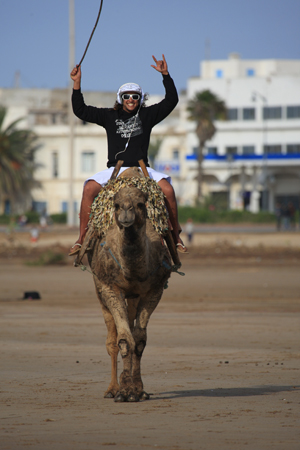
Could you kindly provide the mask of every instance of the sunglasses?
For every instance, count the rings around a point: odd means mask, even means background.
[[[129,100],[131,98],[134,100],[139,100],[141,98],[140,94],[122,94],[122,99],[125,100]]]

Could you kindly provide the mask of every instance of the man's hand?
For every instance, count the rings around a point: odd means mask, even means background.
[[[152,57],[155,63],[156,63],[156,67],[155,65],[151,65],[151,67],[152,67],[163,75],[168,75],[168,69],[167,62],[166,62],[164,54],[162,56],[163,60],[159,60],[159,62],[152,54]]]
[[[79,89],[81,84],[81,68],[80,66],[76,66],[71,72],[70,77],[71,75],[71,78],[74,82],[74,89]]]

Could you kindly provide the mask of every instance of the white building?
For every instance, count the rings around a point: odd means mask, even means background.
[[[41,146],[36,155],[36,160],[41,165],[34,176],[42,183],[42,189],[36,189],[32,192],[33,198],[33,208],[39,212],[47,212],[47,214],[66,212],[68,207],[70,187],[70,128],[68,122],[68,109],[70,102],[70,97],[68,89],[0,89],[0,105],[7,107],[7,115],[4,127],[16,119],[24,118],[19,126],[30,128],[37,134]],[[90,176],[99,171],[107,168],[107,142],[105,129],[96,125],[85,123],[75,117],[73,161],[73,177],[72,188],[75,212],[79,212],[81,198],[84,181]],[[154,129],[153,137],[164,141],[164,145],[168,147],[168,140],[173,140],[168,136],[175,136],[177,132],[179,116],[179,110],[174,110],[169,117]],[[86,104],[101,107],[112,107],[116,99],[116,93],[83,91]],[[4,200],[0,207],[0,213],[9,212],[9,203]],[[163,96],[151,96],[148,104],[156,103],[161,100]]]
[[[189,121],[186,109],[188,102],[198,92],[209,89],[226,103],[228,110],[228,120],[216,123],[217,133],[205,148],[203,191],[205,195],[222,198],[234,209],[242,209],[244,201],[253,213],[262,208],[273,211],[276,201],[286,202],[291,200],[299,208],[300,188],[300,61],[264,60],[242,61],[237,54],[231,54],[228,60],[201,62],[201,76],[188,79],[186,94],[180,94],[179,104],[167,119],[153,129],[153,140],[159,138],[162,142],[156,162],[156,169],[171,173],[179,204],[194,204],[196,197],[197,187],[195,179],[197,174],[196,152],[198,145],[194,123]],[[36,175],[44,187],[33,192],[34,208],[40,211],[46,210],[48,214],[67,211],[70,188],[70,165],[68,111],[70,101],[68,89],[0,89],[0,104],[8,108],[7,123],[24,116],[23,126],[32,128],[39,137],[41,147],[37,154],[37,159],[41,166]],[[73,180],[72,189],[75,209],[78,213],[84,180],[94,173],[106,168],[107,156],[106,134],[104,129],[96,125],[84,123],[76,119],[75,126]],[[102,92],[87,92],[83,90],[86,103],[101,107],[110,107],[115,103],[116,93]],[[149,104],[159,102],[162,96],[150,96]],[[2,203],[0,213],[9,206]]]
[[[238,54],[231,54],[227,60],[201,62],[201,76],[188,79],[187,100],[192,99],[196,93],[208,89],[219,96],[225,103],[228,109],[228,121],[216,122],[217,132],[212,141],[207,142],[204,163],[204,193],[214,195],[229,195],[231,209],[240,209],[244,198],[253,212],[261,208],[274,211],[275,201],[287,202],[292,201],[299,208],[300,186],[300,61],[270,60],[241,60]],[[186,158],[187,168],[185,178],[192,178],[191,173],[196,174],[195,151],[198,145],[194,124],[186,121]],[[193,193],[196,194],[196,183],[194,182]],[[190,197],[182,200],[188,202]]]

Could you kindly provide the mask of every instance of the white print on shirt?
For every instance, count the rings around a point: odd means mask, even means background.
[[[142,123],[139,117],[135,116],[125,121],[124,121],[120,119],[116,119],[115,121],[117,128],[117,134],[121,134],[122,139],[123,138],[127,138],[132,137],[139,135],[143,133]]]

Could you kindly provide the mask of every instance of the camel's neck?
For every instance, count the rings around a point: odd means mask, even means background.
[[[149,249],[148,240],[146,234],[146,227],[145,225],[140,228],[134,227],[135,226],[119,229],[118,243],[119,251],[120,264],[123,270],[125,277],[129,279],[146,279],[148,275],[149,261]]]

